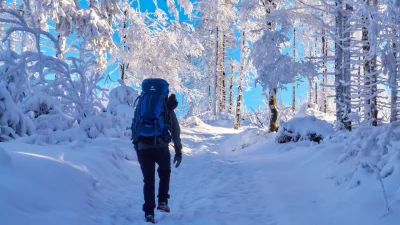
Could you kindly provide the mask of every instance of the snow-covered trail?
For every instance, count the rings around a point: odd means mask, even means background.
[[[252,224],[279,225],[397,225],[400,220],[400,200],[389,203],[395,212],[386,214],[380,183],[370,175],[366,175],[364,184],[351,189],[348,181],[344,180],[353,166],[351,160],[339,165],[335,162],[343,148],[343,143],[312,144],[307,142],[283,144],[276,144],[271,134],[258,134],[257,129],[249,129],[239,132],[234,130],[201,123],[201,125],[183,128],[182,137],[184,148],[184,157],[180,168],[172,168],[170,206],[172,211],[169,215],[156,212],[157,224],[172,225],[245,225]],[[79,143],[67,143],[63,145],[32,145],[20,141],[0,143],[0,210],[0,224],[81,225],[144,225],[142,208],[143,200],[143,178],[131,143],[125,139],[114,139],[101,138]],[[388,196],[396,196],[396,187],[387,190]]]
[[[311,145],[307,143],[279,145],[273,142],[271,137],[239,151],[232,151],[230,142],[241,137],[236,130],[204,125],[184,129],[182,135],[185,153],[181,167],[177,169],[172,168],[170,206],[172,211],[169,215],[156,212],[156,219],[159,224],[173,225],[245,225],[253,223],[267,225],[353,225],[358,224],[369,225],[394,225],[399,218],[398,214],[386,215],[381,196],[375,197],[362,198],[363,193],[356,192],[343,195],[343,187],[337,187],[332,180],[335,175],[330,173],[335,165],[334,161],[339,153],[337,145]],[[141,210],[142,200],[142,176],[134,176],[129,187],[125,187],[123,192],[111,201],[109,206],[114,210],[113,220],[103,224],[130,225],[145,224],[142,219],[144,214]],[[137,168],[136,172],[141,173],[137,163],[133,163]]]

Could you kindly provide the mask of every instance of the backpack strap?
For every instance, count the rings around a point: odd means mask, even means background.
[[[132,129],[132,138],[133,142],[137,142],[137,134],[139,131],[142,124],[143,120],[139,115],[140,115],[140,105],[139,103],[143,97],[143,95],[139,95],[136,99],[134,103],[134,107],[136,107],[135,112],[134,119],[133,121],[131,131]],[[137,120],[139,119],[139,124],[137,124]]]

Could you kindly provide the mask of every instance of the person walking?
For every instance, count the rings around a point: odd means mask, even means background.
[[[143,210],[145,214],[145,218],[146,222],[155,223],[154,214],[154,210],[156,206],[155,195],[155,164],[158,164],[157,172],[160,179],[158,193],[158,203],[157,210],[169,213],[170,209],[168,205],[171,168],[171,156],[168,145],[173,140],[175,150],[174,163],[177,169],[182,161],[182,146],[180,136],[180,128],[178,120],[174,111],[179,104],[174,93],[169,96],[168,84],[165,80],[159,79],[145,79],[142,84],[142,93],[137,99],[134,119],[132,125],[132,138],[144,180],[144,186],[143,190],[144,198]]]

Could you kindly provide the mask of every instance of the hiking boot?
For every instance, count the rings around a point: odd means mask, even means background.
[[[145,218],[146,222],[155,223],[154,215],[150,214],[151,215],[146,215]]]
[[[157,210],[164,212],[170,212],[170,208],[169,208],[167,203],[165,202],[160,202],[157,208]]]

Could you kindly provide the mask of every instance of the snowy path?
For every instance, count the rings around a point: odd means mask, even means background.
[[[354,167],[350,161],[339,165],[335,163],[343,147],[343,143],[314,145],[310,143],[275,144],[271,135],[257,135],[257,130],[247,130],[240,133],[234,130],[203,124],[190,128],[184,128],[182,134],[185,155],[179,169],[172,168],[170,206],[172,211],[169,215],[156,212],[157,224],[172,225],[248,225],[252,224],[273,225],[397,225],[400,220],[400,201],[390,203],[395,212],[386,214],[380,184],[374,179],[351,190],[346,182],[341,185],[335,185],[336,178],[342,178]],[[130,142],[126,140],[101,138],[82,143],[68,143],[64,145],[32,145],[17,141],[1,143],[0,156],[0,200],[0,224],[81,225],[144,225],[142,208],[143,200],[141,171]],[[395,189],[391,189],[387,195],[396,196]]]
[[[198,127],[184,129],[182,137],[186,153],[181,167],[172,171],[170,205],[173,213],[167,214],[156,212],[156,219],[159,224],[173,225],[245,225],[253,223],[267,225],[370,225],[396,225],[400,215],[386,215],[382,206],[382,199],[371,197],[363,200],[364,206],[358,206],[359,197],[352,195],[347,196],[339,195],[344,187],[336,187],[331,179],[330,169],[335,165],[334,160],[338,155],[337,146],[310,146],[310,144],[299,144],[277,145],[271,139],[267,139],[241,151],[232,152],[224,142],[234,135],[236,131],[229,129],[205,125]],[[110,202],[110,206],[114,211],[112,216],[113,220],[103,224],[129,225],[146,224],[142,220],[143,214],[141,210],[142,200],[142,176],[135,176],[130,185],[126,187]],[[136,167],[135,172],[140,172],[137,163],[133,163]],[[366,209],[365,205],[375,204],[375,206]],[[365,213],[373,208],[372,212]]]

